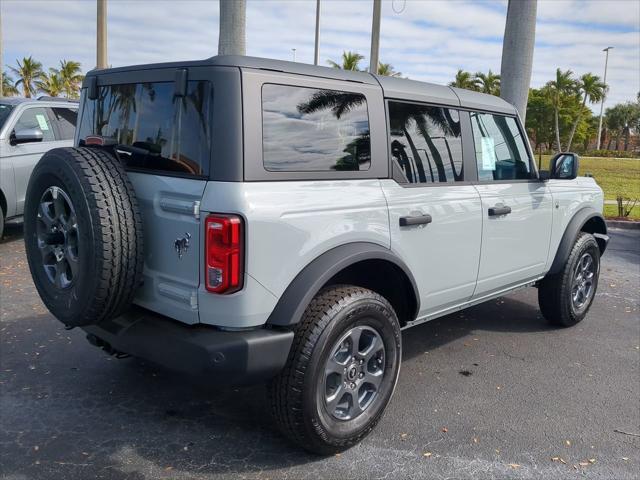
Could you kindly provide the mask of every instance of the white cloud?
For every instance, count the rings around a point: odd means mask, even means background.
[[[500,70],[501,40],[504,31],[506,1],[384,0],[382,9],[381,60],[392,63],[397,70],[414,79],[443,83],[450,81],[458,68],[474,71]],[[540,0],[538,4],[537,40],[534,61],[532,85],[539,86],[552,78],[556,68],[571,69],[579,75],[588,71],[601,75],[604,67],[603,47],[612,45],[608,78],[611,88],[608,103],[633,99],[640,88],[640,1]],[[218,2],[210,0],[108,0],[109,61],[113,66],[210,57],[217,52],[218,20]],[[5,64],[15,64],[15,58],[32,55],[48,66],[55,66],[61,58],[78,59],[86,70],[95,64],[95,0],[2,0],[0,4],[3,26]],[[295,47],[298,61],[313,63],[315,0],[249,0],[247,10],[247,54],[290,60]],[[368,57],[371,23],[371,2],[359,0],[322,0],[320,59],[324,66],[327,59],[338,59],[343,50],[355,50]]]

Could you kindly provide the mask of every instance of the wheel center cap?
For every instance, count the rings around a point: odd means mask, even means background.
[[[347,374],[347,379],[351,381],[355,379],[357,375],[357,369],[355,365],[353,365],[348,369]]]

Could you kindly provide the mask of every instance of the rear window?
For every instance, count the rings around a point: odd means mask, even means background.
[[[271,84],[264,84],[262,91],[263,154],[264,168],[268,171],[312,172],[369,170],[371,162],[371,155],[368,112],[365,96],[359,93]]]
[[[174,82],[163,82],[113,85],[101,87],[96,101],[86,98],[79,133],[80,144],[90,135],[101,137],[106,142],[116,142],[121,157],[130,169],[184,174],[197,176],[207,174],[211,146],[209,124],[211,101],[211,87],[208,81],[189,81],[186,97],[174,96]]]

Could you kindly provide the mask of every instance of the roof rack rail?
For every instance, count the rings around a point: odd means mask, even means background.
[[[51,101],[55,102],[74,103],[79,103],[79,99],[72,99],[60,97],[45,96],[41,96],[36,100],[41,101]]]

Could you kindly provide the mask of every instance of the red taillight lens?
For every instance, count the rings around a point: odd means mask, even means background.
[[[230,215],[219,215],[213,214],[206,217],[205,223],[206,233],[205,256],[205,266],[206,288],[210,292],[227,294],[235,292],[242,288],[243,280],[243,225],[241,217]]]

